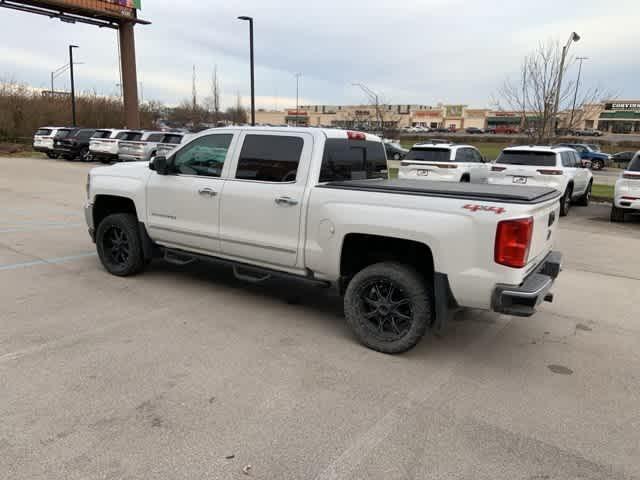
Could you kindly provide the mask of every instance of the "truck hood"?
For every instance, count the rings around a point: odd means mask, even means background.
[[[136,162],[118,163],[110,166],[98,167],[91,170],[91,176],[107,176],[133,178],[143,180],[147,179],[152,172],[149,168],[149,162],[145,161]]]

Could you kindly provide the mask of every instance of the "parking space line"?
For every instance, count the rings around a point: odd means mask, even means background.
[[[36,224],[25,226],[13,226],[6,228],[0,228],[0,233],[28,232],[32,231],[49,230],[56,229],[75,228],[83,226],[85,223],[48,223]]]
[[[25,262],[16,263],[12,264],[0,265],[0,271],[12,270],[34,266],[51,264],[52,265],[63,263],[70,261],[81,259],[89,257],[96,256],[96,252],[88,252],[80,254],[46,259],[41,259]]]

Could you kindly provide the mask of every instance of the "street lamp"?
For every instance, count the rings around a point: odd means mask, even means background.
[[[580,82],[581,74],[582,64],[584,60],[588,60],[588,57],[579,57],[575,58],[579,61],[579,69],[575,89],[573,102],[570,120],[569,124],[569,128],[573,128],[574,115],[576,104],[578,91]]]
[[[249,22],[250,44],[250,60],[251,82],[251,125],[255,127],[255,97],[254,74],[254,49],[253,18],[249,16],[239,16],[238,19]]]
[[[569,48],[572,42],[576,42],[580,40],[581,37],[575,32],[572,32],[565,46],[563,46],[561,59],[560,66],[558,74],[558,78],[556,94],[554,109],[554,131],[555,133],[558,112],[559,108],[560,94],[563,74],[565,59]]]
[[[70,70],[71,92],[72,116],[72,126],[76,127],[76,110],[75,93],[74,74],[73,51],[74,48],[80,48],[76,45],[69,45],[69,66]]]
[[[302,75],[301,73],[297,73],[294,75],[296,78],[296,111],[295,122],[295,126],[298,126],[299,110],[299,80]]]

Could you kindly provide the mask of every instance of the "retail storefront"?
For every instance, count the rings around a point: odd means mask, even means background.
[[[615,133],[640,133],[640,101],[611,101],[604,104],[604,110],[600,113],[598,121],[598,129],[604,131]]]

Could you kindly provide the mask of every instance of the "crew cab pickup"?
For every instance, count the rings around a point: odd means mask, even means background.
[[[559,208],[559,192],[554,189],[387,179],[387,162],[382,141],[371,134],[333,129],[248,127],[215,128],[197,134],[166,157],[157,155],[152,162],[123,163],[91,169],[87,181],[86,220],[104,269],[117,276],[138,274],[156,255],[180,265],[201,258],[232,265],[237,277],[258,283],[272,276],[282,276],[336,289],[344,298],[345,316],[357,339],[368,347],[386,353],[398,353],[414,347],[429,328],[439,329],[458,306],[483,309],[530,317],[543,300],[552,301],[550,289],[560,270],[560,253],[553,251]]]

